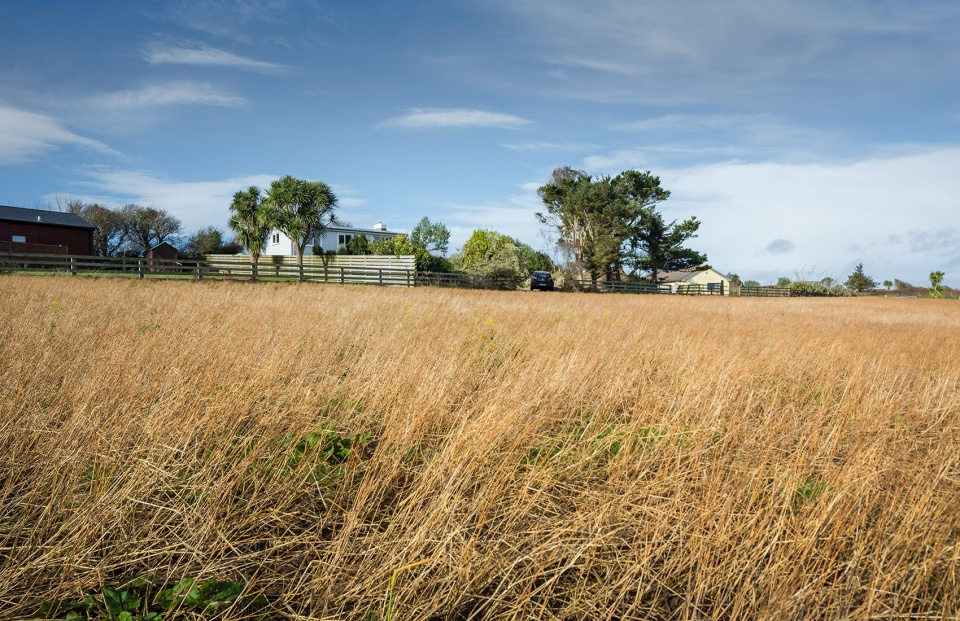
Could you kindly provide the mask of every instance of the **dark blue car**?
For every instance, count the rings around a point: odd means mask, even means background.
[[[542,271],[536,271],[531,275],[530,288],[531,291],[538,289],[549,291],[554,291],[554,280],[550,272]]]

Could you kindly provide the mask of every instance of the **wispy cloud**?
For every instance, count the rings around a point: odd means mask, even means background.
[[[96,151],[107,155],[118,156],[118,152],[99,141],[81,136],[63,127],[57,120],[39,113],[25,111],[0,104],[0,165],[10,165],[28,162],[59,146],[75,146]]]
[[[432,129],[465,128],[489,128],[516,129],[532,123],[528,120],[514,115],[479,110],[463,109],[429,109],[413,108],[407,114],[389,119],[379,125],[386,127],[417,130]]]
[[[249,44],[262,44],[266,42],[286,47],[309,44],[321,39],[332,30],[343,26],[338,15],[343,9],[333,2],[321,7],[314,1],[284,0],[167,0],[158,11],[161,16],[174,21],[183,26],[218,37]]]
[[[222,228],[228,219],[233,194],[252,185],[265,188],[279,175],[258,174],[211,181],[182,181],[168,179],[151,171],[139,170],[128,170],[104,167],[92,167],[82,171],[85,179],[78,182],[77,186],[89,188],[99,202],[115,205],[134,203],[166,209],[181,220],[188,231],[213,224]]]
[[[505,148],[520,152],[573,152],[596,148],[596,145],[584,144],[560,143],[545,141],[529,141],[527,142],[509,143],[501,145]]]
[[[253,185],[266,190],[279,175],[259,174],[231,177],[222,180],[204,181],[190,181],[172,180],[149,170],[131,170],[106,167],[90,167],[82,171],[84,178],[76,184],[90,191],[79,198],[109,205],[133,203],[164,208],[182,220],[187,231],[210,225],[223,227],[229,217],[229,208],[234,193]],[[344,185],[332,184],[332,188],[337,195],[342,213],[349,219],[353,212],[370,214],[362,209],[367,203],[354,189]],[[43,198],[51,202],[56,200],[58,194],[52,194]],[[383,217],[373,214],[374,219]]]
[[[148,46],[144,52],[145,59],[151,64],[182,64],[187,65],[224,67],[275,75],[279,75],[289,72],[289,67],[283,65],[261,61],[237,55],[227,51],[202,45],[194,46],[178,46],[154,43]]]
[[[755,145],[789,145],[795,149],[800,145],[816,145],[821,152],[827,150],[828,143],[837,142],[836,132],[828,133],[823,130],[793,125],[772,114],[671,114],[615,125],[614,130],[670,136],[674,140],[694,140],[701,142],[712,139],[722,139],[727,142]]]
[[[479,204],[450,203],[444,206],[445,215],[443,221],[450,227],[452,247],[462,246],[476,228],[491,229],[511,236],[538,249],[547,245],[540,235],[542,227],[534,214],[544,208],[536,190],[543,184],[530,182],[517,186],[517,191],[506,196],[502,199]]]
[[[245,104],[244,98],[221,90],[209,84],[200,82],[180,81],[147,85],[141,88],[103,94],[90,98],[93,104],[101,107],[117,109],[133,109],[160,106],[183,105],[201,105],[221,107],[235,107]]]
[[[939,76],[954,66],[958,51],[957,38],[950,35],[960,26],[960,15],[954,3],[936,0],[926,3],[922,12],[907,4],[852,0],[841,5],[822,1],[809,2],[733,0],[711,4],[682,0],[597,0],[589,4],[574,0],[489,0],[515,16],[538,45],[538,56],[547,69],[563,68],[553,73],[566,96],[594,101],[641,101],[653,104],[702,102],[783,101],[784,95],[807,98],[810,92],[832,94],[841,85],[859,84],[862,90],[887,90],[890,83],[940,86]]]

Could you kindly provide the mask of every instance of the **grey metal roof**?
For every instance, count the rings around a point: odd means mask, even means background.
[[[74,214],[43,210],[15,207],[0,205],[0,220],[15,222],[49,224],[58,226],[91,229],[97,228],[90,224],[78,215]]]

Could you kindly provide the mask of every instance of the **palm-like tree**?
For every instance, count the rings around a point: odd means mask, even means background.
[[[942,282],[945,275],[943,271],[935,271],[930,274],[931,287],[928,289],[932,298],[941,298],[943,294],[943,289]]]
[[[236,233],[237,241],[247,248],[251,259],[252,275],[252,280],[256,280],[258,273],[258,260],[266,244],[272,223],[271,214],[261,197],[261,190],[255,186],[251,186],[248,190],[236,192],[233,197],[233,201],[230,207],[232,214],[227,225]]]
[[[303,278],[303,256],[308,242],[335,220],[334,210],[337,205],[337,198],[328,185],[322,182],[313,182],[288,176],[272,182],[265,200],[272,214],[272,224],[286,235],[294,242],[297,251],[300,278]]]

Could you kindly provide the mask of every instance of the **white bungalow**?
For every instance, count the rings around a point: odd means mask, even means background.
[[[388,239],[394,237],[400,233],[387,231],[385,223],[376,223],[372,229],[367,229],[339,226],[329,226],[307,243],[304,255],[313,255],[312,247],[316,244],[320,246],[324,252],[337,250],[340,245],[346,245],[352,237],[363,233],[371,243],[379,239]],[[298,253],[294,242],[280,230],[273,229],[268,237],[267,244],[262,255],[277,255],[294,256]]]

